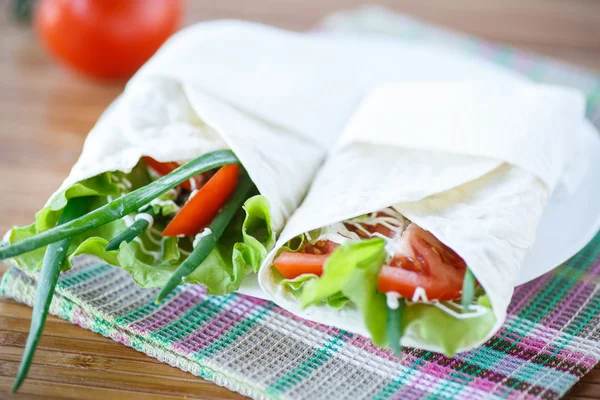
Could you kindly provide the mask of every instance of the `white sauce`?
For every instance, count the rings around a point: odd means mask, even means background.
[[[201,232],[195,236],[193,243],[193,247],[195,248],[201,240],[203,238],[207,236],[212,234],[212,233],[211,229],[207,227]]]
[[[121,180],[121,181],[125,186],[126,188],[131,189],[133,185],[132,184],[126,177],[122,177]]]
[[[157,205],[161,207],[165,206],[169,206],[174,205],[176,210],[179,210],[179,207],[171,200],[162,200],[157,198],[157,199],[152,200],[149,204],[150,206]]]
[[[402,233],[408,225],[408,222],[401,214],[391,207],[389,207],[380,211],[374,212],[342,222],[335,223],[322,228],[318,237],[313,238],[306,234],[306,238],[311,244],[315,244],[319,240],[328,240],[338,244],[342,244],[348,241],[354,241],[363,239],[357,233],[349,230],[346,225],[350,225],[367,236],[370,237],[378,237],[385,240],[388,257],[393,253],[393,247]],[[393,231],[392,237],[388,237],[377,232],[370,233],[363,225],[375,226],[379,224]],[[376,214],[385,214],[379,216]]]
[[[146,236],[153,244],[158,245],[162,245],[164,239],[161,234],[161,232],[156,229],[153,229],[151,226],[146,232]],[[154,237],[155,233],[158,237],[158,239]]]
[[[417,287],[414,292],[412,299],[412,302],[429,302],[426,292],[423,287]]]
[[[399,300],[401,297],[398,293],[394,292],[387,292],[386,295],[386,299],[387,307],[393,310],[398,309],[400,305]]]
[[[190,194],[188,200],[188,201],[192,199],[198,192],[197,188],[196,190],[195,188]]]
[[[122,219],[126,226],[129,227],[135,222],[135,217],[130,214],[127,215],[122,218]]]
[[[124,192],[128,191],[132,188],[132,184],[127,178],[123,177],[119,179],[116,175],[113,175],[112,178],[114,180],[115,184],[120,190]]]
[[[450,315],[455,318],[460,319],[476,318],[489,312],[487,308],[478,304],[469,305],[467,313],[464,311],[461,302],[452,301],[440,302],[436,300],[429,301],[425,290],[421,287],[417,287],[411,300],[412,303],[428,304],[433,306]]]
[[[161,257],[161,252],[159,251],[151,251],[146,248],[144,244],[142,239],[140,237],[136,237],[132,240],[134,241],[139,244],[139,245],[141,252],[152,257],[156,260],[160,259]]]
[[[149,225],[147,229],[151,229],[154,223],[154,219],[153,216],[147,213],[138,213],[134,218],[135,222],[136,221],[141,219],[147,221]]]
[[[461,304],[454,302],[434,302],[433,304],[434,306],[457,319],[464,319],[475,318],[484,315],[489,312],[489,309],[481,305],[477,304],[473,304],[468,307],[468,312],[463,312]]]

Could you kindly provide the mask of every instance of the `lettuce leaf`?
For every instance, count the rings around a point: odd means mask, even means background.
[[[76,256],[85,254],[95,256],[114,266],[120,267],[129,272],[138,285],[145,288],[162,287],[193,248],[193,238],[162,237],[160,233],[168,221],[163,217],[178,212],[173,192],[167,192],[151,205],[157,217],[153,226],[130,243],[122,243],[117,251],[104,251],[109,241],[125,230],[133,220],[132,215],[74,237],[68,251],[68,256],[63,269],[69,269]],[[203,263],[187,277],[186,282],[206,285],[209,294],[224,294],[237,290],[248,272],[256,272],[275,241],[271,227],[270,206],[268,200],[260,195],[255,195],[246,201],[243,207],[236,215],[218,244]],[[28,226],[13,228],[8,237],[9,243],[14,243],[54,227],[68,199],[83,196],[92,196],[91,210],[101,206],[113,199],[152,181],[145,167],[141,163],[129,174],[109,172],[78,183],[55,195],[36,216],[36,222]],[[13,262],[23,270],[32,272],[40,268],[46,248],[41,248],[14,258]]]
[[[373,239],[350,242],[338,247],[326,261],[323,274],[319,279],[313,280],[307,284],[300,296],[303,308],[313,304],[317,304],[340,292],[357,306],[363,314],[365,323],[375,344],[382,347],[387,346],[386,335],[386,299],[385,295],[377,291],[377,281],[379,269],[385,260],[385,240],[377,238]]]
[[[370,239],[347,243],[337,248],[327,260],[321,278],[314,275],[303,275],[293,280],[282,280],[280,283],[297,296],[301,302],[302,307],[319,304],[329,300],[332,295],[340,294],[356,305],[361,312],[366,326],[374,343],[381,347],[387,347],[386,323],[387,304],[385,295],[377,291],[378,273],[385,260],[385,242],[381,239]],[[403,315],[401,332],[406,335],[416,336],[433,347],[441,348],[447,356],[453,356],[457,350],[483,339],[493,327],[495,320],[488,297],[484,295],[478,298],[478,303],[490,311],[477,317],[471,318],[456,318],[431,304],[407,302]]]
[[[421,303],[408,303],[404,310],[403,327],[403,332],[414,332],[424,341],[441,348],[448,357],[452,357],[459,348],[467,347],[471,343],[479,342],[488,334],[493,327],[495,320],[487,295],[483,295],[478,300],[478,304],[488,309],[488,313],[472,318],[458,319],[432,305]]]
[[[306,284],[314,280],[318,280],[319,278],[316,274],[303,274],[293,279],[283,279],[279,282],[287,289],[293,292],[296,296],[300,296]],[[346,305],[349,300],[350,299],[340,291],[330,296],[325,300],[330,307],[335,308],[341,308]]]

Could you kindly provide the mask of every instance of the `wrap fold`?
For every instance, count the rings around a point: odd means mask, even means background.
[[[391,206],[407,218],[429,231],[463,258],[489,297],[495,319],[493,327],[476,339],[459,344],[457,351],[469,350],[490,338],[504,322],[508,305],[527,252],[534,242],[537,226],[550,193],[562,179],[574,178],[564,174],[577,149],[578,137],[584,122],[584,98],[579,92],[564,88],[522,83],[512,85],[453,83],[393,83],[373,91],[350,121],[342,137],[313,184],[306,199],[287,224],[275,248],[268,257],[259,274],[259,281],[264,291],[281,306],[305,318],[368,336],[360,311],[351,306],[335,310],[325,304],[302,309],[298,298],[281,286],[271,264],[278,251],[286,242],[303,233]],[[405,345],[436,351],[444,351],[440,344],[430,342],[418,324],[409,325],[401,342]]]
[[[534,237],[536,225],[549,193],[560,183],[575,140],[564,135],[577,135],[582,121],[582,98],[571,91],[519,84],[523,79],[508,70],[439,46],[413,44],[380,37],[291,33],[260,25],[236,21],[216,21],[190,27],[173,36],[135,76],[89,134],[81,156],[60,189],[51,198],[48,204],[76,183],[112,170],[129,173],[144,155],[163,162],[188,160],[217,149],[232,148],[262,195],[270,201],[273,232],[279,233],[293,214],[276,247],[303,232],[391,205],[433,233],[464,257],[491,298],[496,322],[488,337],[501,325],[520,264]],[[367,335],[358,312],[350,306],[334,311],[321,306],[301,310],[295,297],[279,291],[269,270],[274,250],[260,272],[260,285],[278,304],[303,317]],[[436,350],[440,348],[425,342],[417,330],[407,332],[404,344]],[[249,275],[241,291],[263,297],[257,289],[255,277]],[[374,87],[391,81],[400,82],[375,91],[357,113],[356,109]],[[475,346],[475,342],[462,345],[461,351]],[[326,166],[320,168],[331,148]],[[299,207],[310,186],[310,194]]]
[[[122,95],[106,112],[89,134],[80,158],[61,187],[48,202],[76,183],[108,171],[130,172],[141,156],[150,156],[161,162],[184,161],[217,149],[231,148],[242,163],[260,192],[270,201],[273,232],[279,233],[287,219],[299,205],[326,155],[364,95],[375,85],[392,80],[467,80],[483,81],[493,79],[509,82],[519,79],[513,73],[441,47],[427,47],[380,38],[292,33],[256,24],[236,21],[218,21],[194,25],[174,35],[130,81]]]

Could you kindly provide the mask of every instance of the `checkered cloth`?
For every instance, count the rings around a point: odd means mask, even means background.
[[[139,289],[125,271],[81,257],[73,269],[61,275],[50,311],[56,315],[130,346],[160,360],[253,398],[325,399],[508,398],[559,398],[600,360],[600,238],[599,234],[586,248],[558,269],[516,289],[505,325],[495,337],[478,349],[449,359],[440,354],[407,348],[400,359],[372,345],[368,339],[348,332],[305,321],[268,302],[236,294],[219,297],[207,296],[202,286],[181,286],[160,305],[154,303],[158,290]],[[325,30],[378,32],[425,43],[433,41],[476,54],[522,72],[535,80],[574,86],[588,94],[588,116],[600,126],[600,78],[583,70],[438,29],[403,16],[392,15],[375,8],[357,12],[333,16],[323,24]],[[36,282],[15,268],[5,274],[0,289],[1,294],[32,305]]]

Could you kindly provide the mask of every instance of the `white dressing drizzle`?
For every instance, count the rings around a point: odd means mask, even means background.
[[[122,218],[122,219],[126,226],[129,227],[135,222],[135,217],[130,214],[127,215]]]
[[[192,178],[189,180],[192,193],[198,189],[196,180]]]
[[[416,303],[427,304],[435,307],[457,319],[464,319],[475,318],[485,314],[490,311],[487,308],[478,304],[471,304],[468,308],[468,312],[464,312],[462,304],[456,301],[449,301],[441,302],[437,300],[429,300],[426,293],[425,289],[421,287],[417,287],[411,300],[412,303]]]
[[[147,229],[153,228],[152,227],[154,223],[154,219],[153,216],[147,213],[138,213],[134,218],[135,222],[136,221],[141,219],[147,221],[148,223],[149,224]]]
[[[142,239],[138,236],[133,239],[137,244],[138,242],[141,252],[150,256],[157,260],[162,257],[161,256],[161,252],[157,251],[151,251],[146,248],[144,244]]]
[[[398,309],[400,305],[398,300],[402,297],[396,292],[387,292],[386,295],[386,299],[387,307],[393,310]]]
[[[314,238],[306,233],[306,238],[311,244],[315,244],[319,240],[328,240],[338,244],[342,244],[349,240],[354,241],[363,239],[357,233],[348,229],[347,224],[369,237],[376,237],[381,238],[386,241],[386,249],[388,256],[393,253],[393,246],[408,225],[408,222],[401,214],[391,207],[378,211],[374,212],[344,221],[332,224],[325,227],[320,230],[320,234]],[[363,225],[374,226],[381,225],[393,231],[392,237],[388,237],[378,232],[370,233]]]
[[[484,315],[489,312],[489,309],[481,305],[477,304],[473,304],[468,307],[468,312],[463,312],[461,303],[454,302],[436,302],[432,304],[435,305],[434,306],[457,319],[464,319],[475,318]]]
[[[121,179],[121,183],[123,183],[127,189],[131,189],[133,185],[132,185],[131,181],[129,181],[126,177],[122,177]]]
[[[169,200],[162,200],[157,198],[157,199],[152,200],[149,204],[150,206],[157,205],[161,207],[165,206],[169,206],[173,205],[174,206],[176,211],[179,210],[179,206],[173,201]],[[146,207],[145,205],[144,208]]]
[[[164,238],[160,235],[160,231],[156,230],[151,227],[149,227],[146,232],[146,236],[153,244],[158,245],[162,245]],[[154,234],[158,234],[159,239],[154,238]]]
[[[127,178],[123,177],[119,178],[115,175],[112,176],[112,177],[116,186],[122,191],[128,191],[132,188],[132,184]]]
[[[417,287],[414,292],[412,299],[412,302],[429,302],[426,292],[423,287]]]
[[[192,199],[198,192],[197,188],[196,190],[195,188],[190,194],[188,198],[188,201]]]
[[[212,233],[211,229],[207,227],[201,232],[196,235],[193,242],[193,247],[195,248],[202,238],[212,234]]]

